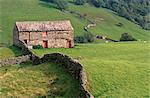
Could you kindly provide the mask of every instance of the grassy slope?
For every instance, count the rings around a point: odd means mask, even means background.
[[[71,15],[67,13],[64,13],[44,3],[40,2],[40,0],[0,0],[0,43],[12,43],[12,32],[14,24],[16,21],[33,20],[63,20],[67,19],[71,20],[72,23],[75,30],[75,35],[79,35],[83,34],[83,27],[88,23],[84,20],[82,20],[82,21],[76,17]],[[129,32],[133,34],[137,39],[148,40],[149,36],[148,32],[143,30],[138,26],[130,22],[129,21],[114,14],[109,10],[91,7],[89,5],[81,6],[76,6],[71,4],[69,9],[78,11],[79,12],[85,13],[89,16],[88,17],[93,19],[98,18],[103,18],[104,20],[105,21],[98,22],[98,26],[94,28],[91,29],[92,33],[96,35],[97,34],[102,34],[107,35],[112,38],[114,39],[118,39],[120,36],[122,32]],[[123,23],[124,25],[125,26],[121,28],[114,25],[117,23],[120,23],[119,22]]]
[[[47,64],[47,63],[36,66],[32,66],[30,63],[26,63],[26,64],[12,66],[10,67],[6,67],[0,68],[0,94],[1,98],[10,97],[20,97],[18,98],[27,97],[32,97],[36,98],[38,96],[44,96],[48,95],[52,97],[52,96],[59,97],[67,97],[65,98],[77,97],[78,89],[78,82],[73,79],[72,78],[69,74],[64,71],[60,66],[53,64]],[[7,71],[6,73],[6,69],[8,69]]]
[[[116,15],[117,14],[109,10],[101,8],[97,8],[89,6],[90,5],[79,6],[71,5],[70,10],[73,10],[79,12],[84,15],[85,14],[86,14],[88,18],[95,21],[96,19],[97,26],[93,28],[90,29],[90,30],[92,33],[102,35],[100,34],[105,35],[106,35],[111,38],[115,39],[119,39],[121,34],[124,32],[128,32],[134,36],[135,38],[145,40],[149,40],[150,35],[148,31],[142,29],[140,26],[136,25],[133,23],[129,21],[128,20]],[[122,23],[123,25],[123,27],[119,27],[114,24],[119,24],[117,23]],[[104,20],[101,20],[102,19]]]
[[[39,55],[42,55],[46,53],[55,52],[61,52],[69,55],[75,58],[81,59],[79,61],[83,64],[85,69],[88,74],[91,85],[91,89],[92,93],[95,97],[106,98],[106,97],[117,98],[141,98],[148,97],[149,95],[149,89],[148,85],[149,81],[149,76],[148,71],[150,70],[149,68],[149,64],[150,62],[148,61],[150,56],[147,51],[150,51],[149,44],[147,43],[139,43],[135,42],[137,43],[112,43],[104,44],[106,43],[100,44],[81,44],[72,49],[51,49],[35,50],[33,51]]]
[[[39,21],[42,20],[69,20],[67,19],[71,20],[72,23],[74,28],[75,28],[75,32],[77,35],[81,33],[79,32],[83,32],[83,28],[85,24],[85,21],[82,21],[82,22],[78,19],[71,15],[69,15],[58,10],[52,7],[50,7],[44,3],[40,2],[40,0],[0,0],[0,26],[2,31],[0,33],[1,38],[0,39],[0,43],[12,43],[12,29],[13,31],[14,24],[16,21],[35,20]],[[79,25],[76,25],[77,24]]]

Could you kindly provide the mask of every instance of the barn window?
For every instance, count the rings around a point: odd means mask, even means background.
[[[27,45],[27,39],[26,39],[24,41]]]

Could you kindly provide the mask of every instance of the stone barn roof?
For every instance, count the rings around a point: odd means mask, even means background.
[[[18,29],[18,31],[68,31],[73,30],[73,28],[69,20],[65,20],[67,21],[30,21],[16,22],[16,25]]]

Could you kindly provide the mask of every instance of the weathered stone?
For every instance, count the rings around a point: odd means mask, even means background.
[[[80,91],[81,89],[80,94],[80,98],[94,98],[94,96],[88,91],[87,86],[87,81],[88,83],[87,77],[82,65],[78,62],[66,55],[58,53],[54,53],[50,54],[46,54],[39,60],[39,58],[37,58],[37,60],[41,61],[39,62],[40,65],[40,62],[44,63],[45,62],[54,62],[59,64],[69,73],[76,79],[79,81],[80,85]]]
[[[21,64],[19,63],[25,62],[29,60],[30,60],[30,55],[26,55],[24,56],[16,57],[3,60],[0,60],[0,67],[10,65]]]
[[[41,45],[45,48],[70,48],[74,47],[74,31],[72,26],[70,22],[71,21],[32,21],[28,22],[16,22],[14,29],[13,36],[13,41],[14,45],[19,46],[20,46],[20,44],[19,40],[20,40],[26,44],[28,48],[32,48],[32,46],[37,45]]]

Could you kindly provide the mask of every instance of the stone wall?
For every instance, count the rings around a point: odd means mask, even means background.
[[[32,52],[31,50],[30,52],[30,50],[25,43],[19,40],[18,39],[18,43],[17,47],[21,48],[23,55],[29,55],[27,54],[34,55]]]
[[[87,83],[88,83],[86,74],[82,65],[78,62],[66,55],[58,53],[54,53],[50,54],[45,54],[42,58],[36,57],[34,58],[33,62],[34,64],[38,64],[46,62],[52,62],[60,64],[61,66],[75,78],[79,81],[80,85],[80,97],[83,98],[94,98],[92,94],[88,91],[87,87]]]
[[[7,66],[8,65],[12,65],[19,64],[23,62],[25,62],[29,60],[30,60],[30,55],[24,55],[26,56],[22,56],[11,58],[4,60],[0,60],[0,67]]]
[[[40,32],[41,31],[37,32],[18,32],[14,33],[14,44],[17,44],[18,46],[18,41],[16,40],[21,40],[23,43],[25,39],[27,42],[27,46],[42,45],[43,45],[43,41],[47,41],[48,43],[48,47],[51,48],[69,48],[74,47],[74,34],[73,32],[75,31],[46,31],[46,36],[45,34],[44,36],[43,33],[45,33],[45,32]],[[68,41],[70,41],[70,43],[71,47],[68,47]],[[19,33],[19,37],[15,37],[17,36],[17,33]]]
[[[51,62],[58,63],[60,65],[69,73],[75,78],[79,81],[80,89],[80,98],[94,98],[94,97],[89,91],[87,88],[87,84],[88,82],[86,74],[84,70],[83,65],[66,55],[58,53],[46,54],[41,58],[32,53],[33,52],[28,49],[28,48],[23,42],[19,40],[19,47],[22,49],[24,56],[16,57],[5,60],[1,60],[0,63],[0,67],[8,65],[21,64],[19,63],[25,62],[29,60],[30,60],[34,63],[32,64],[35,65],[41,64],[45,62]]]
[[[28,49],[28,48],[22,41],[18,40],[18,44],[20,45],[17,45],[19,49],[20,47],[23,54],[22,56],[10,58],[2,60],[0,60],[0,67],[10,65],[21,64],[19,63],[25,62],[29,60],[32,60],[33,56],[34,57],[36,56],[32,53],[33,52]]]

